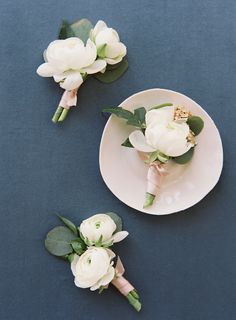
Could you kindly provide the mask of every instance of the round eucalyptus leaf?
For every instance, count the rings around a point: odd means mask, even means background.
[[[59,216],[60,219],[65,225],[67,227],[76,235],[78,235],[78,231],[77,228],[73,222],[72,222],[68,219],[62,216]]]
[[[86,43],[89,37],[90,32],[93,27],[92,23],[87,19],[82,19],[70,25],[70,27],[74,34],[74,36],[79,38],[85,43]]]
[[[110,216],[112,218],[116,225],[116,229],[115,232],[123,231],[122,230],[122,220],[117,214],[112,212],[107,212],[109,213],[104,213]]]
[[[76,239],[76,235],[69,229],[63,226],[59,226],[54,228],[47,234],[45,241],[45,246],[48,251],[52,254],[58,256],[64,256],[73,252],[73,250],[70,244],[72,240]]]
[[[202,130],[204,126],[204,122],[200,117],[196,116],[192,116],[188,118],[187,123],[189,126],[192,132],[196,135],[198,135]]]
[[[119,64],[119,65],[117,68],[109,70],[108,68],[104,73],[98,73],[94,75],[95,78],[104,83],[109,83],[113,82],[117,80],[124,74],[128,67],[128,63],[127,59],[123,59]]]
[[[192,159],[194,152],[194,147],[192,147],[192,148],[187,151],[187,152],[180,156],[173,158],[172,157],[173,161],[174,161],[179,164],[183,164],[182,165],[187,163]]]

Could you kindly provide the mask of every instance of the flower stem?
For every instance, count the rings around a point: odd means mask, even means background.
[[[58,106],[58,107],[55,112],[52,119],[52,122],[57,123],[59,118],[60,118],[60,117],[62,113],[64,108],[62,106]]]
[[[135,310],[139,312],[141,309],[141,301],[140,303],[138,295],[135,289],[131,291],[130,291],[126,297],[131,305],[133,306]]]
[[[69,109],[65,108],[61,107],[63,106],[58,106],[58,107],[55,112],[53,116],[52,121],[53,122],[55,123],[64,121],[68,113]]]
[[[58,122],[60,122],[64,121],[69,111],[69,109],[63,108],[63,110],[58,120]]]
[[[143,206],[143,208],[146,208],[152,205],[154,201],[155,197],[155,195],[151,194],[147,192],[146,191],[145,202]]]

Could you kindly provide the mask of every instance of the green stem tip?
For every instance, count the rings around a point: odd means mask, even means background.
[[[142,306],[140,300],[139,302],[139,297],[136,290],[135,289],[128,293],[128,295],[126,297],[131,305],[133,306],[135,310],[139,312],[140,311]]]
[[[62,106],[58,106],[58,107],[55,112],[53,116],[52,121],[53,122],[55,123],[64,121],[68,113],[69,109],[63,108]]]
[[[147,192],[146,191],[144,206],[143,204],[143,208],[146,208],[152,205],[154,201],[155,197],[155,195],[151,194]]]

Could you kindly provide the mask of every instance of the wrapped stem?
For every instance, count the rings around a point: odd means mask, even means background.
[[[146,208],[152,205],[154,201],[157,194],[159,193],[164,176],[167,175],[167,171],[164,167],[164,164],[158,161],[153,161],[149,166],[147,177],[147,188],[144,205],[143,207]]]
[[[70,107],[75,106],[76,106],[77,102],[77,90],[79,89],[75,89],[70,91],[65,90],[60,101],[59,105],[54,114],[52,120],[55,123],[64,121],[69,111]]]
[[[139,312],[141,309],[141,303],[139,299],[139,296],[137,292],[133,286],[128,282],[128,280],[123,277],[125,270],[121,261],[119,257],[118,258],[117,263],[115,268],[116,274],[115,278],[111,282],[120,292],[122,294],[128,299],[129,303],[133,306],[135,310]]]
[[[129,302],[134,308],[135,310],[139,312],[141,309],[141,303],[139,299],[139,296],[137,292],[133,287],[129,282],[127,282],[129,281],[122,276],[118,276],[120,277],[116,277],[112,282],[113,285],[126,297]]]

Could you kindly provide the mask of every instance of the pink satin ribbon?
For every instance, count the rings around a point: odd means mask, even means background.
[[[161,185],[163,181],[164,175],[165,177],[168,173],[163,164],[162,164],[158,161],[152,162],[149,166],[147,177],[147,192],[155,196],[157,195],[160,190]]]
[[[77,93],[78,89],[75,89],[70,91],[66,90],[65,90],[59,103],[59,107],[60,106],[66,109],[70,109],[70,107],[75,106],[76,106],[77,102]]]
[[[123,276],[123,275],[125,271],[124,267],[119,257],[118,256],[117,263],[115,269],[116,274],[114,279],[112,280],[112,284],[125,296],[127,296],[129,292],[133,290],[134,288]]]

